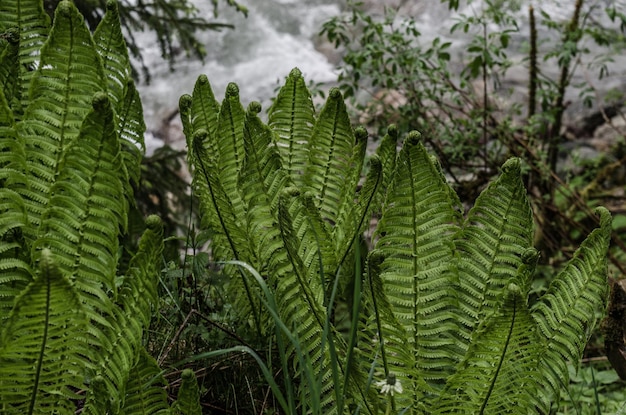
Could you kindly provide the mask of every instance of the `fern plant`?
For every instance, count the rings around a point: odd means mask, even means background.
[[[297,413],[343,413],[548,413],[568,379],[567,362],[577,363],[604,305],[607,292],[606,257],[612,220],[606,209],[598,208],[600,227],[592,232],[563,270],[555,277],[548,292],[533,305],[527,301],[538,253],[533,247],[533,216],[520,176],[520,159],[512,158],[502,166],[502,175],[484,190],[466,217],[456,193],[447,183],[439,163],[428,154],[418,133],[408,134],[400,152],[396,153],[397,129],[391,128],[370,160],[366,178],[360,180],[365,164],[366,130],[351,127],[341,94],[333,89],[318,116],[300,71],[293,69],[269,111],[267,125],[259,119],[260,105],[253,102],[245,112],[239,100],[237,86],[231,83],[221,104],[217,102],[206,76],[199,77],[192,95],[184,95],[180,101],[181,117],[188,142],[194,189],[200,200],[205,226],[214,230],[213,251],[217,259],[243,261],[254,267],[272,293],[272,301],[264,300],[253,277],[238,269],[225,268],[233,277],[232,294],[253,329],[270,338],[277,323],[276,344],[281,348],[281,337],[291,340],[290,365],[281,366],[299,380],[291,394],[298,399]],[[374,212],[381,211],[364,272],[360,272],[359,257],[366,255],[360,239]],[[335,324],[340,299],[349,299],[351,330],[342,334]],[[276,394],[288,393],[294,385],[288,384]],[[296,410],[292,404],[285,403],[288,414]]]
[[[129,204],[133,202],[131,182],[138,180],[144,129],[140,99],[131,80],[128,55],[119,25],[116,2],[107,3],[107,14],[92,37],[72,2],[59,3],[52,28],[39,0],[6,0],[0,4],[0,219],[0,413],[7,414],[76,413],[76,401],[84,401],[82,413],[139,414],[169,413],[169,407],[156,362],[146,352],[142,343],[144,329],[148,326],[154,306],[163,244],[161,219],[149,216],[139,247],[128,266],[118,272],[119,238],[127,228]]]

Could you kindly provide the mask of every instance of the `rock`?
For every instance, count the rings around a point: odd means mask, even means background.
[[[612,117],[609,123],[605,123],[596,129],[590,142],[594,147],[600,151],[607,151],[619,141],[623,141],[626,137],[626,117],[622,115],[617,115]]]
[[[332,43],[326,38],[322,36],[317,35],[313,37],[313,43],[315,50],[325,56],[329,63],[330,63],[334,66],[338,66],[341,64],[343,57],[345,53],[345,47],[336,48],[334,44]]]
[[[371,98],[364,111],[360,115],[358,120],[360,124],[367,126],[374,124],[390,124],[397,123],[400,119],[394,119],[394,115],[400,117],[398,109],[408,103],[406,96],[400,90],[380,89]]]

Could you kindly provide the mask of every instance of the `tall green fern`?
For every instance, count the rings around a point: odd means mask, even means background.
[[[181,97],[181,116],[191,152],[189,157],[196,190],[207,218],[204,223],[215,231],[214,250],[217,259],[247,261],[264,279],[276,298],[276,315],[262,309],[258,320],[270,325],[259,332],[272,335],[271,323],[278,317],[297,343],[290,350],[302,413],[397,413],[416,414],[447,413],[547,413],[568,378],[566,363],[578,361],[606,298],[606,259],[611,221],[607,211],[599,208],[600,226],[588,237],[539,302],[530,308],[527,301],[538,254],[532,247],[534,222],[521,177],[521,161],[513,158],[503,165],[501,176],[485,189],[464,219],[459,198],[447,183],[439,164],[427,152],[418,133],[408,134],[400,152],[396,154],[397,131],[393,125],[370,160],[368,176],[361,178],[368,132],[352,129],[341,95],[334,90],[317,116],[300,71],[292,70],[269,112],[267,125],[259,119],[260,105],[252,103],[244,117],[232,83],[220,107],[205,76],[199,78],[192,96]],[[374,212],[379,216],[364,276],[359,273],[358,257],[366,254],[356,247]],[[238,300],[248,304],[243,310],[258,309],[260,300],[247,276],[232,273],[231,277],[247,290],[233,291]],[[335,326],[338,298],[352,297],[351,331],[346,338]],[[401,384],[394,395],[376,393],[376,386]]]
[[[458,263],[461,292],[460,304],[464,317],[463,324],[471,331],[474,326],[501,301],[502,290],[515,277],[522,254],[532,245],[533,225],[532,212],[526,196],[526,191],[520,178],[520,160],[511,158],[502,168],[502,175],[482,192],[468,215],[461,235],[456,241],[457,250],[460,256]]]
[[[315,120],[314,116],[315,112],[312,99],[306,88],[305,81],[298,69],[294,69],[277,96],[274,105],[270,108],[268,116],[268,125],[276,134],[276,143],[284,163],[284,167],[290,175],[293,182],[297,187],[303,185],[303,174],[309,158],[309,148],[308,143],[313,131]]]
[[[542,335],[539,368],[553,368],[544,372],[545,379],[550,386],[539,395],[541,401],[536,405],[546,411],[550,402],[558,399],[558,391],[567,380],[566,362],[577,362],[580,357],[604,307],[608,295],[607,272],[607,254],[611,231],[611,216],[605,208],[596,208],[600,218],[600,228],[594,230],[575,252],[574,256],[552,282],[547,293],[531,309],[532,315]]]
[[[352,278],[342,267],[350,262],[352,249],[368,222],[369,213],[381,188],[383,165],[375,158],[365,182],[359,192],[359,180],[364,161],[367,133],[353,131],[340,94],[335,90],[319,117],[315,118],[310,95],[298,70],[293,70],[270,111],[269,125],[264,124],[258,116],[260,105],[252,103],[243,117],[236,86],[230,84],[222,105],[217,105],[205,76],[199,78],[192,96],[181,97],[181,115],[185,132],[192,151],[189,157],[194,173],[194,187],[204,211],[205,223],[215,231],[214,252],[219,259],[237,259],[248,263],[261,272],[276,293],[280,314],[302,342],[302,348],[322,383],[320,400],[327,413],[336,412],[336,395],[331,384],[330,354],[345,354],[345,345],[329,327],[326,317],[336,306],[329,301],[336,280],[343,289]],[[247,299],[238,308],[246,312],[260,309],[256,288],[246,276],[234,273],[232,288],[240,287],[239,299]],[[257,321],[270,322],[270,317],[259,315]],[[303,386],[302,393],[309,395],[311,390]],[[266,327],[259,332],[274,332]]]
[[[15,189],[24,197],[29,215],[30,222],[34,225],[39,225],[52,193],[51,186],[59,172],[62,154],[78,135],[82,123],[89,110],[94,93],[105,90],[102,64],[90,34],[76,8],[65,2],[61,2],[55,13],[55,24],[41,50],[40,62],[33,76],[29,96],[29,102],[22,120],[17,126],[18,132],[23,139],[25,148],[27,174],[30,180],[27,187]],[[36,235],[27,235],[34,240]]]
[[[381,235],[375,247],[385,259],[380,266],[380,275],[391,313],[404,329],[399,333],[379,333],[385,338],[388,365],[384,372],[394,372],[401,382],[416,382],[406,387],[415,392],[413,401],[421,401],[424,394],[430,393],[450,375],[463,352],[463,348],[458,338],[459,326],[457,286],[459,277],[456,272],[453,237],[458,231],[460,219],[455,199],[451,198],[446,184],[421,144],[417,134],[411,134],[407,138],[397,160],[396,170],[388,192],[382,215],[377,227],[377,233]]]

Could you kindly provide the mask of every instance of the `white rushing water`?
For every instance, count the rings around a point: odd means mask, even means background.
[[[152,139],[152,134],[160,129],[162,120],[170,116],[176,110],[180,95],[191,92],[198,75],[207,74],[216,96],[220,101],[228,82],[234,82],[238,84],[244,105],[253,100],[260,101],[266,108],[275,89],[284,79],[292,68],[298,67],[307,79],[319,82],[329,82],[336,79],[333,65],[314,47],[313,38],[319,31],[323,22],[340,12],[339,2],[332,0],[309,0],[305,1],[291,0],[245,0],[239,2],[249,7],[248,19],[221,3],[219,21],[234,24],[235,30],[225,29],[221,32],[207,31],[198,35],[208,51],[204,64],[196,59],[182,56],[178,59],[175,72],[171,72],[167,63],[160,56],[160,51],[156,42],[150,34],[141,34],[143,57],[151,72],[152,80],[150,85],[138,85],[143,104],[146,124],[148,128],[147,140],[148,148],[163,144]],[[198,6],[207,8],[206,13],[212,13],[207,0],[197,0]]]
[[[236,29],[219,32],[207,31],[198,35],[208,51],[205,63],[183,55],[178,58],[175,72],[171,72],[167,63],[160,56],[160,51],[152,35],[147,33],[139,34],[144,59],[152,74],[151,85],[139,85],[148,129],[147,139],[149,148],[160,145],[161,141],[152,138],[161,129],[163,120],[175,113],[180,95],[192,92],[195,81],[200,74],[207,74],[218,100],[222,98],[227,84],[232,81],[238,84],[244,105],[253,100],[260,101],[266,109],[277,87],[292,68],[298,67],[308,81],[319,83],[331,83],[336,80],[337,72],[324,54],[316,50],[314,40],[323,22],[340,13],[345,5],[345,0],[238,0],[249,9],[248,19],[221,3],[219,21],[233,24]],[[455,45],[453,59],[464,60],[465,46],[472,36],[459,34],[450,37],[449,29],[461,14],[470,15],[479,13],[484,4],[482,0],[463,2],[458,12],[452,13],[438,0],[366,0],[365,4],[373,13],[380,12],[384,6],[400,6],[399,17],[409,14],[416,16],[423,43],[437,37],[453,40]],[[556,22],[566,22],[570,19],[574,4],[574,0],[518,0],[519,9],[514,13],[521,31],[512,38],[513,50],[510,55],[519,65],[510,72],[513,84],[525,84],[526,70],[522,61],[525,56],[522,49],[528,32],[528,7],[531,3],[536,11],[537,20],[541,19],[540,10],[546,11]],[[624,87],[625,83],[626,56],[615,56],[612,77],[602,82],[611,87]],[[614,3],[626,13],[626,0],[586,0],[585,9],[594,8],[594,18],[606,19],[602,23],[609,24],[602,10]],[[209,0],[195,0],[197,6],[207,14],[212,13]],[[546,68],[545,74],[555,77],[559,70]],[[548,32],[540,32],[540,37],[548,36]],[[499,30],[496,26],[489,30]]]

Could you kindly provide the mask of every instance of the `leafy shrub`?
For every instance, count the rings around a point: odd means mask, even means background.
[[[622,175],[615,170],[624,163],[622,145],[616,144],[612,154],[601,156],[593,166],[575,166],[591,178],[581,183],[578,172],[557,170],[557,157],[565,151],[564,114],[572,95],[578,95],[582,107],[596,106],[598,120],[610,120],[623,100],[619,91],[608,92],[605,99],[595,90],[594,83],[603,82],[608,74],[608,62],[624,48],[625,17],[622,6],[615,3],[603,9],[592,2],[576,1],[569,20],[561,23],[545,12],[528,7],[529,25],[519,25],[520,1],[488,0],[472,6],[469,14],[460,13],[450,28],[450,37],[462,36],[469,41],[463,51],[457,51],[445,35],[429,40],[420,32],[419,22],[413,18],[397,15],[393,8],[386,8],[382,17],[365,12],[359,2],[349,2],[345,13],[324,23],[322,34],[345,52],[339,68],[339,88],[352,100],[364,121],[384,130],[389,119],[396,121],[401,134],[414,129],[421,132],[429,149],[437,154],[443,169],[464,202],[470,202],[498,172],[498,168],[508,157],[515,156],[525,160],[524,180],[529,190],[540,227],[536,236],[543,253],[542,262],[556,261],[562,246],[575,247],[593,226],[593,206],[610,203],[598,185],[611,176],[615,187],[623,187]],[[527,51],[528,91],[526,97],[511,96],[506,86],[507,70],[514,65],[511,53],[524,47]],[[611,262],[623,273],[624,245],[622,239]],[[574,82],[575,76],[583,71],[586,82]],[[459,1],[447,1],[450,9],[458,9]],[[462,56],[461,62],[451,62],[456,53]],[[557,76],[550,76],[550,67],[556,68]],[[598,53],[597,45],[607,49],[606,53]],[[615,24],[604,26],[597,21],[609,21]],[[527,45],[520,45],[520,39],[528,39]],[[604,14],[604,20],[595,17]]]

